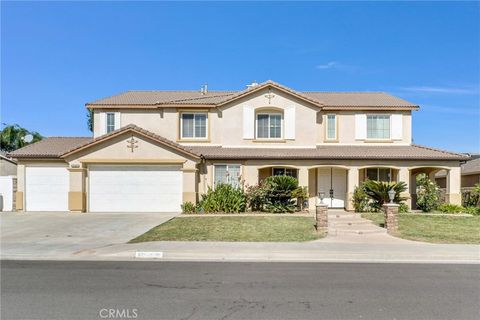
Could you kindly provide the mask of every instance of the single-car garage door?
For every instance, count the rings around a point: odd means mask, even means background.
[[[182,173],[179,166],[164,166],[146,165],[142,166],[132,165],[94,165],[89,167],[89,210],[93,212],[179,212],[182,201]]]
[[[69,174],[66,167],[26,167],[25,174],[25,199],[26,211],[68,211]]]

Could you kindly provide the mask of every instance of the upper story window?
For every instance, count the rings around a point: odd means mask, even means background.
[[[331,115],[327,115],[326,128],[326,139],[329,140],[336,140],[337,138],[337,130],[336,115],[330,114]]]
[[[186,112],[181,114],[181,118],[180,122],[181,128],[180,130],[181,134],[181,138],[194,139],[207,139],[207,130],[208,122],[207,124],[208,117],[206,112]]]
[[[115,113],[111,112],[107,112],[109,113],[106,113],[106,133],[109,133],[115,130]]]
[[[390,115],[367,115],[367,139],[390,139]]]
[[[256,134],[257,132],[256,138],[261,139],[282,139],[282,113],[258,113],[257,116],[257,127]]]

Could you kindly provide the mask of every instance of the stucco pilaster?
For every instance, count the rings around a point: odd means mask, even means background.
[[[446,202],[452,204],[461,205],[461,171],[460,167],[451,167],[447,174],[446,193]]]
[[[246,186],[250,186],[257,185],[259,181],[259,171],[257,167],[255,166],[247,165],[243,165],[242,168],[242,177],[244,181],[244,185]]]
[[[17,190],[15,193],[16,211],[24,211],[25,205],[24,193],[25,191],[25,165],[19,163],[17,166]]]
[[[314,168],[308,170],[308,183],[309,203],[309,210],[315,210],[317,202],[317,170],[318,169]]]
[[[354,211],[353,200],[353,196],[355,189],[359,184],[359,168],[355,166],[353,166],[348,169],[347,178],[347,194],[345,206],[348,211]]]
[[[412,201],[410,191],[410,183],[411,179],[410,174],[410,170],[406,167],[402,167],[399,169],[398,176],[398,182],[405,182],[407,187],[406,191],[400,194],[401,197],[404,197],[408,199],[405,202],[410,210],[412,207]]]
[[[69,210],[73,212],[86,212],[86,191],[85,184],[86,168],[69,168],[69,187],[68,200]]]
[[[183,181],[183,193],[182,198],[183,202],[191,202],[196,203],[198,196],[197,179],[198,171],[195,163],[188,161],[184,164],[182,169]]]

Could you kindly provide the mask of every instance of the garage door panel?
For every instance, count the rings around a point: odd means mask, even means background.
[[[68,211],[69,174],[66,167],[27,167],[25,174],[26,211]]]
[[[149,212],[156,212],[179,211],[182,200],[182,174],[179,166],[93,166],[89,168],[89,178],[90,184],[89,195],[90,211],[109,212],[124,212],[128,211]]]

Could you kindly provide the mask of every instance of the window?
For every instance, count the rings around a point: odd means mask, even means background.
[[[392,174],[391,169],[387,168],[368,168],[367,167],[366,172],[367,179],[371,180],[387,182],[390,182],[392,178]]]
[[[390,139],[390,115],[367,115],[367,139]]]
[[[278,139],[282,138],[282,115],[276,113],[274,114],[257,114],[257,138],[264,139]]]
[[[327,115],[327,124],[326,122],[327,130],[327,140],[334,140],[337,138],[336,127],[336,115]]]
[[[272,175],[275,176],[283,175],[290,176],[296,178],[297,178],[297,169],[287,168],[278,167],[272,169]]]
[[[106,114],[106,133],[109,133],[115,130],[115,113],[109,113],[111,112],[107,113]]]
[[[207,138],[207,113],[181,113],[181,138],[190,138],[195,139],[199,138],[202,139]]]
[[[214,186],[215,186],[221,183],[225,184],[229,184],[235,187],[240,187],[240,182],[241,178],[240,173],[240,165],[236,164],[228,164],[224,165],[214,165]]]

